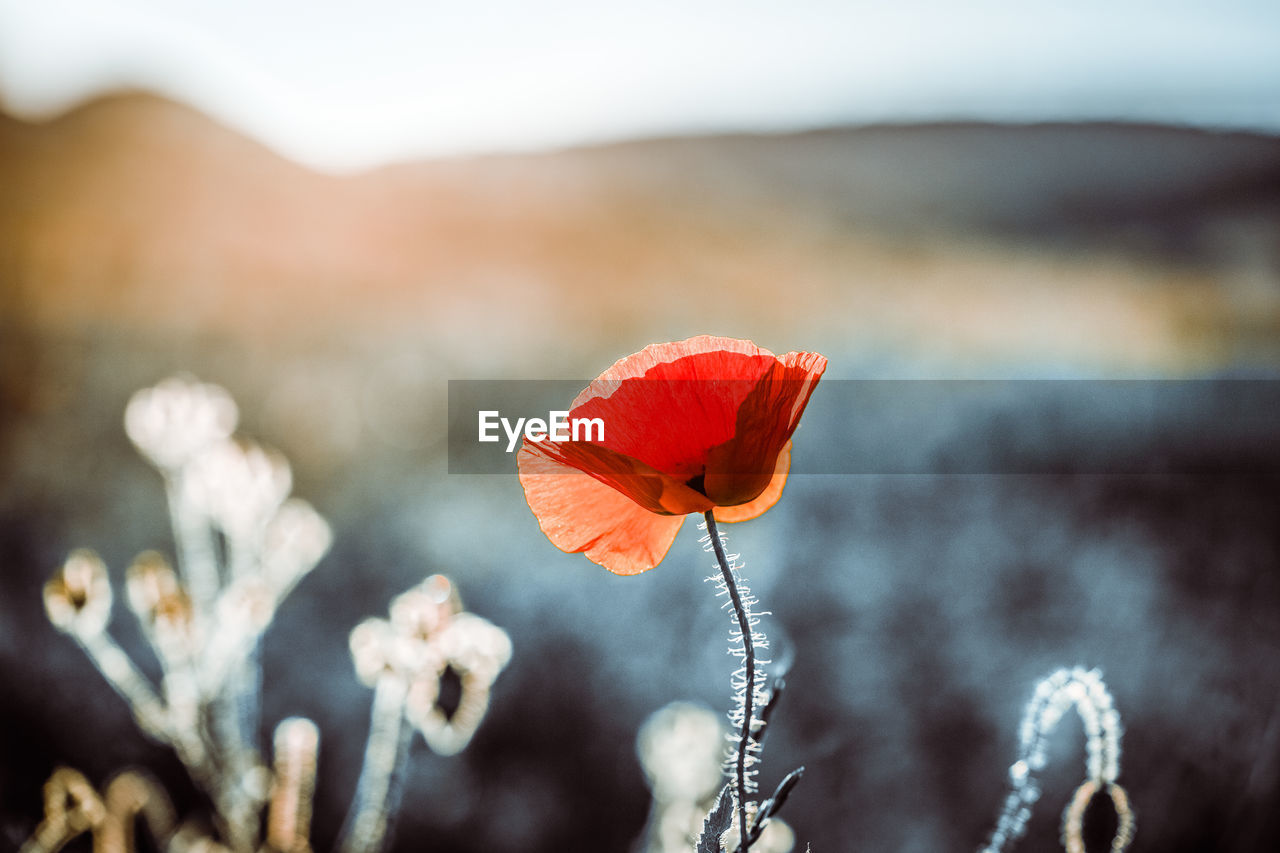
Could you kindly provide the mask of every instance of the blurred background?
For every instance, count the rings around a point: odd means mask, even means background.
[[[469,609],[510,631],[515,652],[472,747],[446,759],[415,743],[394,849],[454,851],[629,851],[650,803],[633,740],[646,716],[676,698],[728,709],[727,619],[704,578],[713,568],[689,524],[656,571],[625,579],[555,549],[540,533],[514,476],[446,474],[447,379],[587,379],[645,344],[712,332],[829,356],[829,378],[1275,378],[1280,358],[1280,13],[1274,3],[901,3],[660,3],[615,10],[584,3],[0,2],[0,848],[16,848],[40,820],[40,786],[57,764],[74,765],[97,784],[129,765],[162,778],[183,814],[208,808],[170,751],[147,740],[74,643],[47,625],[39,588],[73,547],[101,552],[116,580],[139,550],[172,551],[161,481],[124,437],[122,414],[131,392],[181,370],[227,387],[241,407],[243,429],[292,460],[295,489],[331,522],[335,548],[283,605],[264,642],[264,732],[292,713],[314,718],[322,731],[314,847],[329,850],[356,783],[371,698],[352,671],[347,632],[429,572],[453,576]],[[990,831],[1017,748],[1016,726],[1035,681],[1059,665],[1102,668],[1126,727],[1122,776],[1139,817],[1135,851],[1260,851],[1280,844],[1280,484],[1272,464],[1234,475],[1213,462],[1231,451],[1208,428],[1194,437],[1201,475],[796,476],[776,509],[728,532],[794,668],[764,760],[765,788],[799,763],[810,768],[783,815],[815,852],[974,850]],[[1059,811],[1081,778],[1082,736],[1072,725],[1058,737],[1025,850],[1054,849]],[[795,458],[822,458],[841,434],[800,429]],[[144,662],[141,634],[119,604],[112,633]],[[1000,418],[1036,417],[1035,400],[1012,400]]]

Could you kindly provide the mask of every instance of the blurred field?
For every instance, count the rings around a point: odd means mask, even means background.
[[[267,725],[292,712],[313,716],[323,730],[316,849],[328,849],[354,784],[370,698],[351,673],[345,633],[429,570],[455,575],[470,608],[512,631],[517,653],[472,750],[451,760],[416,750],[396,849],[456,851],[625,851],[644,821],[647,793],[630,744],[644,716],[676,697],[727,703],[726,621],[701,577],[710,570],[689,529],[654,573],[623,580],[556,550],[539,534],[514,478],[445,475],[443,409],[447,378],[587,378],[649,342],[714,332],[829,355],[832,377],[1176,377],[1273,374],[1280,366],[1280,138],[1151,127],[949,125],[828,130],[797,135],[657,140],[551,153],[407,164],[344,179],[310,173],[176,104],[132,94],[98,102],[43,126],[0,118],[0,697],[0,847],[22,841],[39,815],[38,787],[55,763],[72,763],[97,781],[130,762],[147,766],[171,784],[182,809],[200,808],[176,761],[134,731],[125,708],[40,611],[38,586],[73,546],[97,548],[117,573],[143,547],[170,550],[159,480],[130,449],[120,421],[131,391],[181,369],[226,386],[240,403],[247,432],[280,449],[295,463],[295,489],[334,524],[336,549],[285,605],[265,643]],[[796,478],[779,508],[733,532],[755,586],[798,662],[764,765],[766,786],[799,762],[811,769],[784,814],[815,852],[973,850],[990,827],[1016,747],[1014,728],[1033,681],[1057,665],[1102,666],[1129,731],[1123,776],[1139,814],[1137,851],[1258,851],[1280,842],[1274,803],[1280,792],[1280,615],[1280,483],[1265,475],[1232,478],[912,477]],[[1065,738],[1025,850],[1053,849],[1058,810],[1079,778],[1078,743]],[[141,646],[122,608],[115,625],[126,648]]]
[[[1074,126],[937,126],[824,131],[796,136],[669,140],[549,154],[403,165],[344,180],[308,173],[185,109],[143,95],[95,103],[46,127],[6,121],[0,143],[6,311],[54,333],[106,322],[160,336],[227,335],[257,346],[294,347],[400,337],[463,365],[482,356],[478,335],[501,336],[535,375],[546,364],[576,371],[599,340],[625,344],[719,325],[764,337],[802,334],[965,364],[1040,360],[1100,371],[1195,371],[1276,354],[1277,196],[1280,190],[1280,142],[1270,138],[1138,127]],[[481,368],[522,372],[506,352]]]

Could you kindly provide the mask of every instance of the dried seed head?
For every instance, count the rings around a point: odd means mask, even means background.
[[[332,542],[332,535],[328,524],[309,503],[300,499],[286,500],[267,526],[263,551],[263,564],[271,583],[279,589],[286,588],[312,569],[328,550]]]
[[[483,618],[470,613],[458,613],[445,628],[432,640],[432,644],[446,661],[457,669],[472,673],[492,682],[509,661],[512,651],[509,635],[504,631]]]
[[[154,551],[147,551],[138,556],[128,570],[126,576],[126,590],[129,603],[141,622],[156,634],[157,640],[167,653],[185,655],[193,652],[195,643],[193,609],[190,599],[173,569],[162,555]]]
[[[175,611],[184,606],[176,603],[178,599],[185,599],[185,594],[174,570],[162,555],[154,551],[146,551],[136,557],[126,574],[126,591],[129,604],[141,620],[148,625],[154,625],[162,611]]]
[[[656,800],[664,802],[681,801],[696,803],[715,795],[723,781],[721,767],[725,731],[718,714],[704,707],[686,702],[673,702],[653,713],[644,723],[637,738],[637,751]]]
[[[398,629],[425,640],[431,638],[448,627],[454,617],[462,608],[461,602],[451,581],[444,575],[437,574],[429,577],[422,583],[396,597],[391,603],[390,612],[391,623]]]
[[[184,483],[189,498],[209,515],[215,524],[230,538],[244,540],[252,538],[272,520],[288,495],[292,484],[289,465],[282,455],[247,440],[229,440],[210,446],[193,458],[185,470]]]
[[[235,581],[220,596],[217,606],[217,617],[220,630],[228,631],[246,636],[261,632],[268,626],[274,616],[277,601],[265,581],[256,577],[246,577]]]
[[[110,617],[112,595],[106,567],[94,552],[82,548],[71,553],[62,567],[44,587],[44,602],[49,619],[54,626],[65,632],[82,636],[97,635],[105,629]]]
[[[431,652],[426,643],[399,631],[386,620],[371,618],[363,621],[351,632],[349,643],[358,679],[367,686],[373,687],[381,675],[392,674],[408,679],[413,678],[430,665]]]
[[[228,393],[219,386],[200,383],[190,377],[172,377],[151,388],[141,390],[133,395],[126,408],[125,426],[128,436],[143,454],[161,470],[175,470],[185,464],[200,450],[231,435],[238,417],[236,406]]]

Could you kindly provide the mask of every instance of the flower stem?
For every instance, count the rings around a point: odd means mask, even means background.
[[[744,653],[744,664],[746,683],[743,700],[743,720],[736,761],[736,784],[738,796],[738,806],[740,850],[745,852],[748,848],[746,764],[748,750],[750,745],[755,687],[755,656],[751,626],[726,555],[716,524],[713,509],[705,512],[706,525],[723,578],[735,611],[743,639]]]
[[[211,619],[221,583],[213,537],[207,518],[192,505],[191,499],[185,492],[181,473],[170,473],[165,476],[166,496],[177,549],[178,562],[198,618],[203,621]]]
[[[398,675],[388,673],[379,678],[375,686],[370,731],[366,746],[364,762],[357,785],[356,798],[347,817],[338,849],[343,853],[375,853],[382,848],[397,804],[398,790],[395,777],[408,752],[411,730],[404,724],[404,705],[408,688],[407,682]]]

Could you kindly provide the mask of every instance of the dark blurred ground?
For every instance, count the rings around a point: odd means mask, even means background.
[[[313,717],[323,730],[315,847],[328,850],[354,786],[371,697],[351,672],[346,632],[430,571],[451,573],[470,608],[511,631],[516,655],[497,685],[491,714],[467,752],[446,760],[416,744],[395,849],[454,851],[625,851],[642,827],[649,801],[632,743],[644,716],[678,697],[728,707],[727,619],[702,578],[712,570],[690,525],[656,571],[623,579],[552,547],[539,532],[514,477],[446,475],[443,428],[446,379],[588,377],[647,343],[707,332],[747,337],[775,350],[816,349],[831,358],[830,377],[1171,377],[1274,374],[1280,363],[1280,139],[1149,127],[957,125],[836,130],[792,136],[651,141],[561,153],[403,165],[344,180],[309,173],[177,106],[135,95],[97,103],[46,126],[0,120],[0,848],[19,843],[39,818],[39,786],[56,764],[72,764],[98,783],[125,765],[143,765],[166,781],[183,811],[202,808],[175,758],[137,733],[126,710],[72,644],[46,625],[38,588],[72,547],[95,547],[117,574],[143,548],[171,549],[160,482],[124,438],[122,412],[131,391],[181,369],[226,386],[241,404],[244,431],[284,451],[294,464],[296,490],[332,522],[336,547],[284,605],[265,642],[265,731],[290,713]],[[797,476],[774,511],[729,533],[796,664],[765,758],[765,786],[799,763],[810,769],[784,815],[815,852],[974,850],[990,829],[1016,749],[1016,725],[1034,682],[1059,665],[1101,666],[1127,727],[1122,777],[1138,812],[1136,851],[1260,851],[1280,845],[1280,529],[1280,481],[1262,469],[1250,476]],[[1059,810],[1082,775],[1081,736],[1072,726],[1060,739],[1025,850],[1053,849]],[[132,651],[143,643],[121,607],[112,631]],[[800,430],[798,456],[842,436]],[[1225,452],[1208,432],[1196,451],[1207,460]]]

